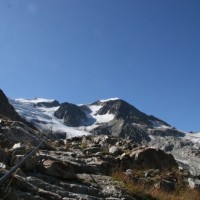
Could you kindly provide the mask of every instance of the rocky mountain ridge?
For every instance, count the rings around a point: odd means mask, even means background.
[[[86,134],[83,130],[89,133],[111,135],[123,137],[128,136],[137,138],[133,135],[138,133],[144,129],[153,128],[161,128],[163,127],[171,129],[173,128],[170,125],[163,121],[153,116],[147,115],[125,101],[120,99],[103,100],[95,102],[91,104],[81,105],[81,106],[66,102],[60,104],[56,100],[35,99],[31,100],[22,99],[10,100],[10,102],[20,114],[23,117],[27,120],[31,122],[40,129],[42,129],[42,123],[45,124],[52,123],[52,131],[59,132],[54,126],[53,121],[57,119],[58,121],[67,127],[72,127],[79,130],[83,132],[82,135]],[[146,133],[146,137],[143,138],[143,141],[149,141],[148,135]],[[45,119],[45,114],[48,119],[52,118],[52,122]],[[146,130],[141,134],[145,135]],[[43,125],[43,129],[45,129],[45,125]]]

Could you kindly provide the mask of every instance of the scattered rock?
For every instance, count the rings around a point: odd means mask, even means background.
[[[83,152],[88,154],[92,154],[96,153],[100,151],[100,147],[91,147],[84,149]]]
[[[116,146],[113,146],[109,148],[109,153],[113,155],[119,155],[121,153],[121,149],[120,148]]]
[[[191,189],[195,189],[200,190],[200,180],[199,179],[189,178],[188,179],[189,186]]]
[[[171,192],[175,191],[176,187],[176,183],[172,181],[169,181],[164,179],[162,180],[154,186],[157,186],[155,187],[166,192]]]
[[[145,173],[145,177],[154,177],[160,175],[160,169],[151,169],[146,172]]]
[[[44,189],[39,189],[38,194],[42,197],[46,199],[53,200],[62,200],[62,197],[59,195],[55,193],[48,191],[42,190]]]
[[[48,160],[44,160],[42,163],[42,171],[44,171],[44,173],[49,175],[65,179],[76,179],[76,175],[74,170],[72,166],[71,167],[70,163],[66,163],[65,161],[65,163],[60,161]]]

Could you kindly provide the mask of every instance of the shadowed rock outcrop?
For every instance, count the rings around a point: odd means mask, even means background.
[[[8,118],[12,120],[19,121],[23,121],[23,120],[15,110],[13,106],[9,103],[8,99],[1,89],[0,90],[0,115]]]
[[[58,119],[63,119],[64,124],[68,126],[75,127],[79,126],[85,120],[87,120],[86,114],[80,109],[77,105],[65,102],[66,103],[62,103],[59,108],[54,114]]]
[[[2,90],[0,88],[0,117],[7,118],[14,121],[18,121],[22,122],[30,127],[34,129],[36,129],[32,124],[28,122],[24,119],[15,111],[14,107],[10,104],[8,99]]]

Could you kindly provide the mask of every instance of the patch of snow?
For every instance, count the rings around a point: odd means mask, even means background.
[[[117,98],[111,98],[103,100],[100,100],[101,104],[102,103],[110,101],[115,101],[120,99],[116,97]]]
[[[88,107],[91,111],[91,115],[93,116],[103,107],[100,105],[89,105]]]
[[[108,114],[102,115],[96,115],[95,118],[97,121],[97,123],[105,123],[110,121],[114,119],[114,115],[112,114],[106,113]]]
[[[155,137],[153,135],[149,135],[149,136],[151,140],[155,140]]]
[[[11,148],[15,149],[21,147],[21,144],[19,143],[18,143],[14,144],[15,145]]]
[[[138,126],[138,127],[143,125],[133,122],[132,125],[134,126]]]
[[[191,163],[187,160],[177,159],[175,156],[175,160],[181,163],[189,165],[187,164]]]
[[[53,99],[46,99],[42,98],[28,99],[18,98],[20,99],[14,99],[17,101],[23,103],[32,103],[47,102],[52,102],[55,100]]]
[[[0,169],[6,169],[6,165],[4,163],[0,162]]]
[[[187,133],[185,134],[185,138],[195,143],[200,143],[200,132],[196,132],[198,133]]]
[[[88,107],[91,111],[91,113],[87,113],[87,115],[90,119],[91,118],[95,119],[96,123],[95,121],[96,124],[101,123],[105,123],[110,121],[114,119],[114,115],[112,114],[107,113],[103,115],[98,115],[97,113],[102,107],[103,106],[95,105],[89,105]]]

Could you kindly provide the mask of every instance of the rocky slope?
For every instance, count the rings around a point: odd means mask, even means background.
[[[155,173],[155,177],[162,171],[173,169],[177,170],[178,166],[175,160],[171,154],[166,154],[161,150],[145,147],[140,147],[132,140],[122,139],[109,136],[82,136],[64,140],[48,141],[48,145],[37,151],[38,152],[25,162],[23,166],[14,174],[12,178],[5,181],[0,188],[0,197],[6,200],[11,200],[24,199],[28,200],[37,199],[42,200],[49,199],[55,200],[80,199],[91,200],[116,199],[138,200],[143,198],[136,195],[128,193],[123,187],[122,182],[114,180],[112,175],[115,170],[124,172],[125,177],[130,178],[132,175],[134,181],[136,177],[135,172],[139,169],[145,169],[145,173]],[[21,159],[32,150],[34,145],[21,145],[17,147],[13,147],[6,151],[5,148],[1,150],[1,161],[3,164],[0,173],[0,177],[4,174]],[[172,189],[166,187],[160,189],[162,190],[174,190],[175,182],[169,181],[169,185],[173,185]],[[143,177],[137,177],[138,181],[150,181],[149,177],[145,178]],[[163,180],[157,177],[155,184]],[[181,174],[185,177],[187,175]]]

